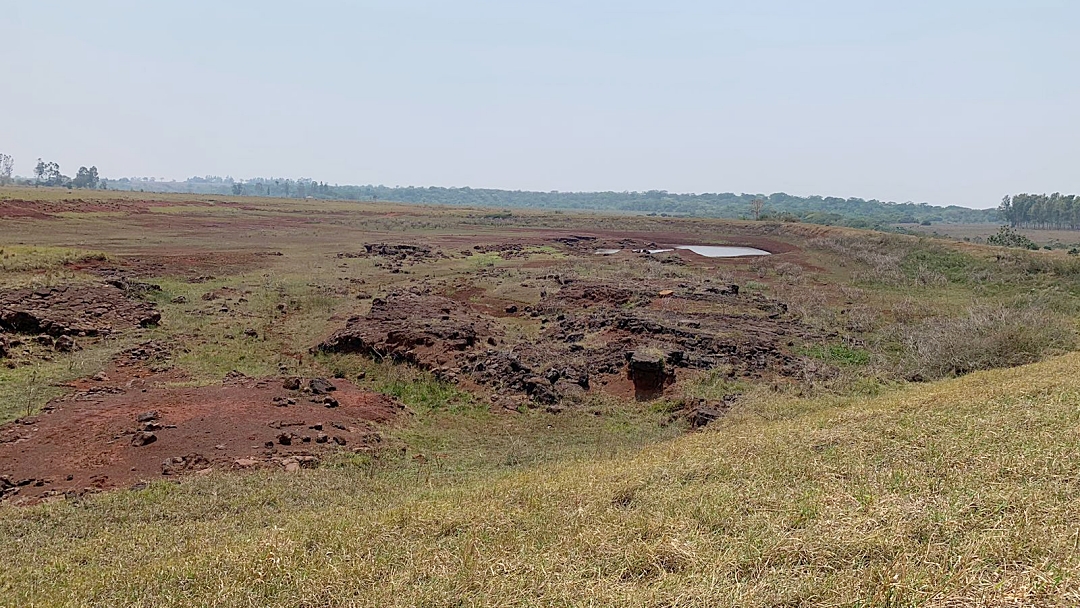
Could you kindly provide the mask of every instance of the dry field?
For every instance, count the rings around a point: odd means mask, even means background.
[[[960,240],[979,241],[997,233],[999,229],[999,224],[989,223],[980,224],[934,224],[930,226],[923,226],[915,224],[905,224],[901,227],[917,233],[929,236],[938,236]],[[1069,247],[1080,244],[1080,232],[1068,230],[1041,230],[1022,228],[1016,231],[1040,245],[1045,245],[1058,243]]]
[[[377,606],[392,605],[862,606],[1073,605],[1077,604],[1080,389],[1074,374],[1080,262],[1061,252],[1028,252],[808,225],[276,199],[5,189],[0,191],[0,541],[0,606]],[[705,258],[687,251],[642,252],[691,244],[752,246],[773,252],[758,258]]]

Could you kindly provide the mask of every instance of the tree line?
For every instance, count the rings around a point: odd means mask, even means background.
[[[107,181],[99,176],[98,170],[95,165],[90,167],[80,166],[74,178],[63,174],[58,163],[51,161],[47,162],[38,157],[34,172],[34,180],[22,180],[23,185],[46,186],[53,186],[73,188],[107,188]],[[13,175],[14,163],[14,157],[8,154],[0,153],[0,185],[10,185],[16,181]]]
[[[45,162],[39,157],[34,171],[35,179],[34,185],[55,186],[73,188],[107,188],[107,181],[100,178],[96,166],[87,167],[83,166],[79,167],[75,177],[71,178],[61,173],[59,164],[55,162]]]
[[[1001,219],[1014,228],[1071,230],[1080,230],[1080,195],[1064,195],[1059,193],[1047,194],[1025,194],[1004,197],[998,209]]]
[[[812,196],[802,197],[788,194],[718,193],[682,194],[663,190],[586,192],[531,191],[442,187],[408,187],[376,185],[334,185],[307,178],[255,178],[243,180],[216,176],[193,177],[180,181],[125,177],[108,181],[99,177],[97,167],[80,167],[74,179],[63,175],[58,164],[38,159],[34,180],[27,185],[39,185],[155,192],[307,198],[364,201],[388,201],[483,207],[613,211],[654,215],[790,221],[861,228],[890,228],[895,225],[945,223],[992,223],[1001,220],[1014,221],[1003,212],[1013,210],[1012,205],[982,210],[953,206],[935,206],[924,203],[895,203],[871,199]],[[3,155],[0,155],[0,182],[3,182]],[[1018,195],[1006,199],[1023,198],[1031,195]]]

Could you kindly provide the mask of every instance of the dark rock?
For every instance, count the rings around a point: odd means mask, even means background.
[[[325,433],[321,432],[317,434],[316,439],[315,438],[316,443],[323,444],[328,442],[329,436]]]
[[[75,341],[70,335],[62,335],[56,339],[53,346],[57,351],[64,352],[72,352],[75,348]]]
[[[301,379],[298,377],[289,377],[284,380],[282,385],[284,389],[289,390],[299,390],[301,387]]]
[[[291,445],[293,437],[293,433],[282,433],[278,435],[277,440],[278,443],[286,446]]]
[[[326,394],[337,390],[335,385],[323,378],[315,378],[310,381],[309,386],[310,389],[313,394],[318,395]]]
[[[158,411],[154,410],[141,413],[137,416],[136,421],[142,423],[158,420],[161,417]]]
[[[633,381],[635,388],[635,395],[638,400],[644,400],[653,399],[661,395],[665,387],[674,381],[674,375],[665,369],[663,353],[649,349],[628,352],[628,377]]]
[[[704,406],[700,406],[692,409],[686,416],[692,428],[700,428],[707,425],[723,416],[723,412],[715,408]]]
[[[344,438],[340,436],[334,436],[333,439],[334,443],[340,446],[344,446],[347,444],[347,440]]]
[[[182,304],[187,303],[187,299],[184,295],[180,295],[171,299],[171,303],[176,304]]]
[[[157,437],[154,433],[146,431],[138,431],[132,436],[131,445],[138,447],[144,446],[152,443],[156,441]]]

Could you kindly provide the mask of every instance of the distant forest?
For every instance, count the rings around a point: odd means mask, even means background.
[[[241,181],[226,177],[207,176],[190,178],[182,182],[126,178],[108,181],[109,189],[206,194],[219,194],[418,203],[489,207],[567,210],[595,210],[683,217],[754,218],[867,228],[880,228],[900,224],[958,223],[991,223],[999,221],[997,209],[977,210],[956,206],[941,207],[920,203],[894,203],[863,199],[814,196],[802,197],[779,193],[769,195],[722,193],[680,194],[659,190],[643,192],[541,192],[488,189],[432,187],[394,187],[367,185],[332,185],[308,179],[256,178]]]
[[[1055,193],[1050,195],[1042,194],[1021,194],[1004,197],[998,209],[999,217],[1015,228],[1074,230],[1080,229],[1080,196]]]

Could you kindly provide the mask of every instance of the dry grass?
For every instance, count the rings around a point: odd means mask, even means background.
[[[1047,314],[1075,317],[1080,311],[1070,300],[1080,261],[1011,251],[996,258],[986,248],[816,226],[513,211],[512,219],[468,209],[340,202],[155,195],[174,204],[165,222],[148,213],[127,220],[94,212],[20,223],[19,240],[68,247],[103,248],[111,255],[282,249],[257,270],[200,283],[158,276],[163,324],[145,335],[177,346],[171,361],[198,383],[215,382],[232,368],[254,375],[334,373],[405,401],[414,413],[406,423],[381,430],[390,448],[377,454],[343,455],[322,468],[289,475],[219,473],[170,484],[27,508],[0,507],[0,606],[569,606],[931,606],[1076,605],[1080,600],[1080,489],[1080,379],[1074,373],[1080,354],[906,388],[880,379],[876,361],[902,342],[885,338],[895,323],[941,330],[931,320],[963,310],[977,297],[995,307],[1023,292],[1042,290]],[[349,356],[308,356],[307,348],[351,315],[364,313],[356,290],[377,294],[423,276],[472,276],[495,296],[531,303],[541,270],[492,254],[410,268],[417,274],[387,275],[367,260],[340,261],[333,256],[365,242],[505,230],[507,226],[579,229],[597,229],[765,235],[798,243],[823,272],[779,257],[707,269],[638,259],[576,260],[549,254],[560,273],[631,286],[653,281],[729,282],[788,301],[795,316],[838,333],[835,339],[798,350],[842,374],[808,395],[714,370],[683,386],[684,396],[714,399],[741,393],[732,414],[705,432],[684,436],[660,402],[651,406],[595,396],[559,415],[490,413],[480,399],[417,370]],[[68,359],[58,355],[48,383],[88,373],[109,354],[87,349]],[[991,327],[986,339],[1013,335],[1013,341],[1044,329],[1044,313],[1031,313]],[[10,276],[46,275],[65,259],[56,251]],[[12,195],[62,201],[72,194],[44,190]],[[248,210],[187,204],[209,199],[244,203]],[[109,200],[139,200],[141,193],[77,193]],[[235,289],[228,302],[201,300],[205,291]],[[959,314],[960,337],[982,326]],[[335,290],[352,279],[366,281],[346,294]],[[863,347],[844,332],[869,333]]]
[[[1049,355],[1059,354],[1074,349],[1076,345],[1074,323],[1039,303],[1025,302],[1017,306],[975,304],[962,315],[927,319],[918,324],[900,327],[901,338],[908,352],[909,375],[930,379],[961,375],[980,370],[1015,366],[1037,361]]]
[[[932,606],[1075,605],[1080,599],[1080,553],[1077,546],[1080,404],[1079,355],[1069,355],[1033,366],[982,373],[863,400],[784,400],[762,405],[794,415],[763,419],[752,404],[714,430],[663,443],[620,458],[589,458],[452,478],[391,470],[373,476],[349,466],[284,476],[220,475],[70,503],[0,510],[0,555],[7,564],[0,576],[0,605],[225,606],[663,605],[668,606]]]

